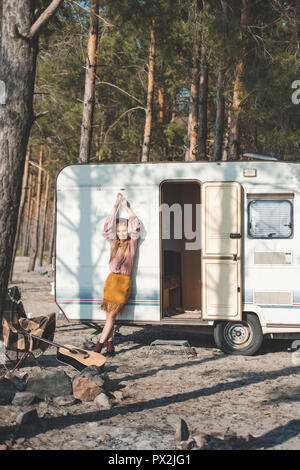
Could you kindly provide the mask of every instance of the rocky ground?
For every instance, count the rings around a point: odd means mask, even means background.
[[[56,347],[51,347],[39,359],[42,370],[29,358],[14,377],[0,379],[0,443],[4,449],[106,449],[112,450],[229,449],[298,449],[300,445],[300,405],[299,366],[292,360],[291,341],[265,340],[260,353],[254,357],[228,356],[216,348],[211,335],[207,331],[169,327],[121,327],[116,336],[116,356],[108,359],[100,372],[89,368],[88,373],[81,373],[56,361]],[[59,312],[50,293],[53,276],[50,266],[46,266],[46,274],[26,273],[27,259],[18,257],[13,281],[22,289],[22,297],[26,312],[35,315],[57,312],[57,327],[55,339],[58,343],[87,347],[96,341],[95,330],[86,325],[68,322]],[[152,340],[169,338],[188,340],[192,348],[166,345],[150,347]],[[82,393],[88,388],[90,395]]]

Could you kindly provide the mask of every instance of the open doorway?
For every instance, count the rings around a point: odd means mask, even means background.
[[[186,244],[193,242],[187,230],[194,232],[201,230],[199,226],[200,216],[200,204],[201,190],[200,183],[195,181],[174,181],[166,181],[161,184],[161,202],[168,210],[161,210],[161,266],[162,318],[174,318],[178,319],[189,318],[201,318],[201,253],[200,246],[195,245],[195,250]],[[184,225],[186,211],[191,211],[188,220],[188,227]]]

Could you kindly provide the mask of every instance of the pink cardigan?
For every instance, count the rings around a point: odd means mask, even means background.
[[[126,274],[130,274],[133,267],[135,253],[136,251],[138,242],[140,227],[137,216],[130,216],[128,220],[128,233],[130,237],[128,245],[123,262],[121,262],[120,255],[120,247],[118,250],[114,258],[109,264],[110,271],[114,273]],[[113,230],[114,220],[114,215],[109,215],[106,220],[104,226],[103,230],[102,235],[110,241],[111,250],[113,246],[117,237]]]

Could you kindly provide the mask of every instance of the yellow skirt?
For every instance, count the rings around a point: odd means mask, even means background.
[[[105,282],[104,290],[104,294],[102,304],[100,308],[106,312],[122,314],[123,309],[128,300],[129,296],[131,292],[131,279],[129,274],[117,274],[111,272],[108,276]]]

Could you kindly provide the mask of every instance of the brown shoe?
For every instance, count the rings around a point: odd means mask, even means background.
[[[104,344],[105,343],[102,343],[98,341],[96,344],[95,349],[94,351],[98,353],[101,353],[102,348]]]
[[[114,346],[113,341],[107,341],[106,355],[111,357],[115,355],[115,350]]]

